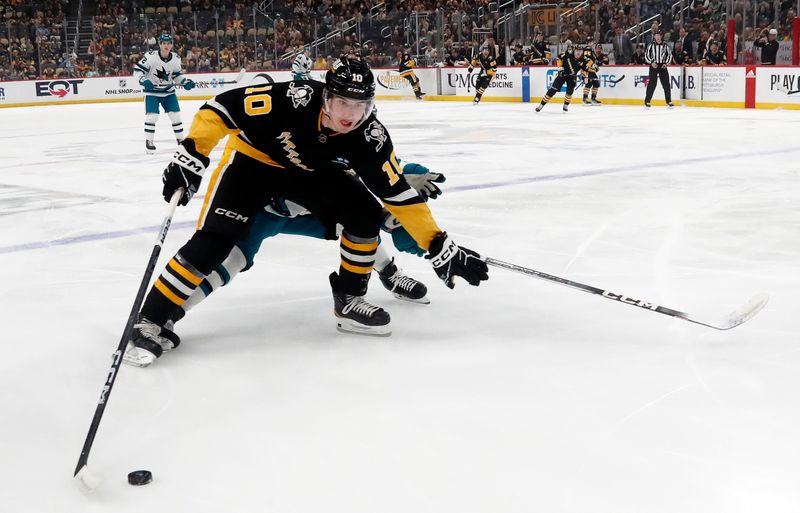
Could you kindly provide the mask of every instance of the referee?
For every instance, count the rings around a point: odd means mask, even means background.
[[[644,104],[646,108],[650,108],[650,102],[656,87],[656,78],[660,79],[662,85],[664,90],[665,99],[668,107],[672,108],[670,85],[669,80],[669,76],[666,65],[670,63],[672,59],[672,53],[668,45],[662,42],[662,34],[657,31],[653,34],[653,40],[647,47],[645,51],[645,62],[650,65],[649,73],[649,77]]]

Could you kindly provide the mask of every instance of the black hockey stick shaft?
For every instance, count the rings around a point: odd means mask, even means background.
[[[571,280],[514,264],[490,258],[484,258],[487,265],[501,268],[562,285],[585,292],[596,295],[625,304],[688,321],[693,323],[720,330],[726,330],[737,326],[750,319],[764,307],[769,297],[765,294],[760,294],[751,299],[745,306],[727,316],[728,317],[720,322],[713,322],[697,319],[694,315],[655,304],[651,302],[635,298]]]
[[[137,317],[151,278],[178,202],[183,193],[183,189],[178,189],[173,195],[169,204],[169,210],[163,221],[159,231],[156,243],[153,248],[122,336],[116,351],[113,355],[113,360],[100,395],[98,403],[75,470],[75,476],[87,464],[90,451],[111,392],[117,376],[124,352],[132,331],[133,325]]]

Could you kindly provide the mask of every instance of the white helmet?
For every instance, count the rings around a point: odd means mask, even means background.
[[[777,35],[777,29],[773,28],[769,30],[769,34],[772,35]]]

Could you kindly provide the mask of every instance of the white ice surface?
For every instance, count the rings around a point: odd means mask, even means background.
[[[177,326],[184,344],[148,369],[121,369],[90,457],[91,468],[106,479],[93,496],[83,496],[70,481],[113,353],[118,343],[165,208],[159,176],[175,145],[166,116],[159,119],[156,156],[144,156],[143,107],[139,103],[0,109],[0,348],[0,512],[49,512],[512,513],[649,513],[788,512],[800,509],[800,271],[800,147],[797,142],[798,113],[786,111],[575,106],[567,116],[554,104],[536,116],[532,105],[383,102],[378,107],[400,156],[446,174],[445,195],[431,205],[438,222],[461,244],[493,257],[714,318],[733,310],[759,290],[770,293],[771,301],[759,315],[733,331],[719,332],[497,269],[482,287],[444,288],[423,259],[401,255],[401,266],[429,285],[430,306],[398,302],[374,280],[369,297],[392,313],[395,334],[385,340],[336,333],[327,276],[339,263],[336,243],[286,236],[266,241],[255,267],[203,304]],[[188,239],[200,201],[179,210],[156,271]],[[155,482],[139,489],[126,484],[126,474],[134,469],[151,469]],[[201,103],[183,102],[185,125]]]

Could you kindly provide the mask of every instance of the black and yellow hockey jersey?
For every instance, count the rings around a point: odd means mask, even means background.
[[[563,53],[559,57],[559,66],[561,67],[560,74],[568,76],[576,76],[582,69],[584,65],[584,57],[576,58],[573,51],[568,51]]]
[[[433,219],[427,206],[405,179],[394,152],[392,142],[386,129],[375,116],[374,112],[357,128],[347,134],[337,133],[323,126],[323,83],[311,81],[268,84],[235,89],[222,93],[203,105],[194,118],[188,137],[194,140],[197,150],[207,156],[223,137],[229,136],[225,151],[218,167],[209,181],[209,187],[213,187],[217,177],[230,160],[232,152],[242,153],[268,166],[263,172],[275,172],[308,173],[342,172],[334,169],[350,168],[371,191],[382,200],[387,210],[395,216],[422,248],[426,249],[435,235],[441,232]]]
[[[490,54],[485,57],[481,51],[477,56],[472,59],[469,68],[480,67],[480,71],[479,75],[485,75],[491,78],[496,74],[497,68],[496,59]]]
[[[584,49],[583,56],[583,70],[590,73],[597,73],[601,65],[609,65],[609,58],[604,54],[598,54],[591,48],[588,47]]]
[[[531,47],[529,60],[532,65],[547,65],[551,58],[551,54],[548,43],[544,41],[537,41]]]
[[[407,74],[413,73],[413,69],[416,65],[416,62],[410,54],[406,52],[404,52],[401,57],[399,64],[399,75],[404,76]]]

